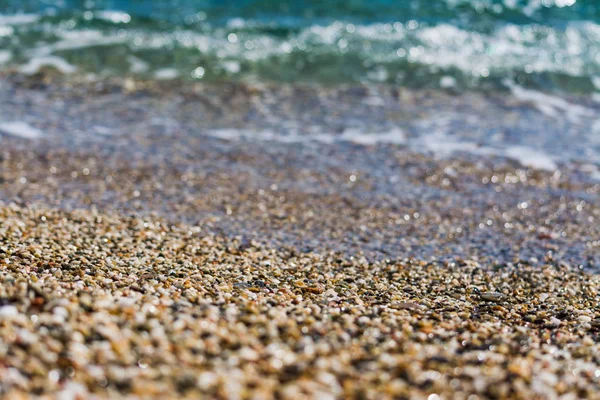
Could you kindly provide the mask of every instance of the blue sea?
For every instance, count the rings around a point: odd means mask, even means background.
[[[132,76],[140,79],[264,82],[304,82],[328,85],[375,83],[417,88],[452,88],[456,90],[491,90],[508,88],[512,85],[551,92],[592,94],[600,90],[600,2],[591,0],[434,0],[428,1],[350,0],[274,1],[264,0],[1,0],[0,5],[0,69],[13,69],[32,74],[46,65],[68,73],[86,74],[91,77]]]

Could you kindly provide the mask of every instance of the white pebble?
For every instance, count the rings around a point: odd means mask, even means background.
[[[19,315],[19,311],[18,310],[15,306],[11,305],[8,305],[0,307],[0,318],[8,318],[15,317]]]

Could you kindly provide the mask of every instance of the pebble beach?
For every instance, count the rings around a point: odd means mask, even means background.
[[[38,399],[409,400],[559,400],[600,399],[600,2],[587,0],[351,0],[274,1],[270,0],[0,0],[0,400]]]
[[[553,260],[540,268],[523,264],[488,266],[464,259],[452,264],[407,259],[369,263],[363,256],[344,258],[335,253],[309,254],[265,248],[203,234],[199,228],[183,224],[170,225],[162,220],[87,211],[64,212],[40,207],[22,207],[12,204],[0,207],[1,261],[0,352],[3,396],[13,399],[39,395],[66,398],[207,398],[471,398],[595,398],[600,387],[598,294],[600,279]]]
[[[5,124],[0,144],[0,394],[7,399],[38,397],[70,399],[103,398],[346,399],[564,399],[597,398],[600,391],[600,307],[599,303],[600,183],[577,164],[559,164],[559,172],[533,167],[506,156],[463,154],[442,157],[407,146],[365,140],[324,141],[308,131],[309,141],[255,142],[222,134],[251,113],[259,116],[242,123],[246,127],[274,126],[268,108],[276,106],[282,121],[301,121],[306,112],[318,121],[323,97],[336,98],[340,117],[324,116],[321,126],[343,124],[347,110],[362,104],[355,113],[397,115],[398,121],[414,119],[411,109],[435,110],[451,96],[466,105],[479,103],[483,98],[405,91],[399,94],[377,93],[387,107],[364,105],[374,89],[358,88],[324,92],[309,88],[231,87],[227,93],[210,86],[153,90],[147,84],[123,81],[103,86],[65,82],[42,76],[20,80],[9,74],[3,78],[2,119],[14,118],[25,108],[40,119],[27,119],[30,135]],[[118,128],[114,135],[103,135],[99,120]],[[530,114],[531,106],[523,103],[512,112]],[[149,118],[171,117],[147,126]],[[365,117],[361,120],[375,124],[384,119]],[[220,128],[218,136],[203,126]],[[500,100],[483,97],[491,106]]]

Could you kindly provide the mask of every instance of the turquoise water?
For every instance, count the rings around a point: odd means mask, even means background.
[[[567,0],[477,0],[392,1],[388,0],[271,1],[133,0],[1,0],[0,5],[0,68],[18,69],[25,73],[34,73],[44,66],[51,66],[67,73],[82,73],[94,77],[130,75],[150,79],[177,79],[215,81],[241,80],[252,81],[316,82],[326,84],[357,83],[386,83],[418,88],[495,89],[511,83],[547,91],[588,93],[600,90],[600,2]]]

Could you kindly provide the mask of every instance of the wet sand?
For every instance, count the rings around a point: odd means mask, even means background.
[[[268,113],[253,119],[252,95],[209,96],[212,106],[174,90],[163,98],[144,92],[107,91],[11,82],[12,97],[3,99],[3,116],[28,104],[30,121],[46,135],[36,141],[2,134],[0,157],[0,378],[0,391],[11,399],[23,394],[99,396],[262,398],[492,398],[594,398],[600,389],[598,274],[600,239],[600,185],[575,164],[560,164],[560,172],[529,168],[509,158],[463,154],[442,158],[399,144],[380,144],[222,140],[207,133],[210,128],[233,128],[234,124],[268,126]],[[323,125],[340,123],[344,115],[330,119],[309,92],[304,103],[292,92],[293,101],[275,103],[286,120],[299,122],[305,113]],[[348,88],[347,97],[336,94],[342,111],[373,95]],[[173,109],[182,111],[169,121],[147,122]],[[419,93],[410,107],[424,107],[432,98]],[[117,134],[96,129],[102,116]],[[354,113],[370,123],[368,106]],[[227,105],[227,112],[211,112]]]

